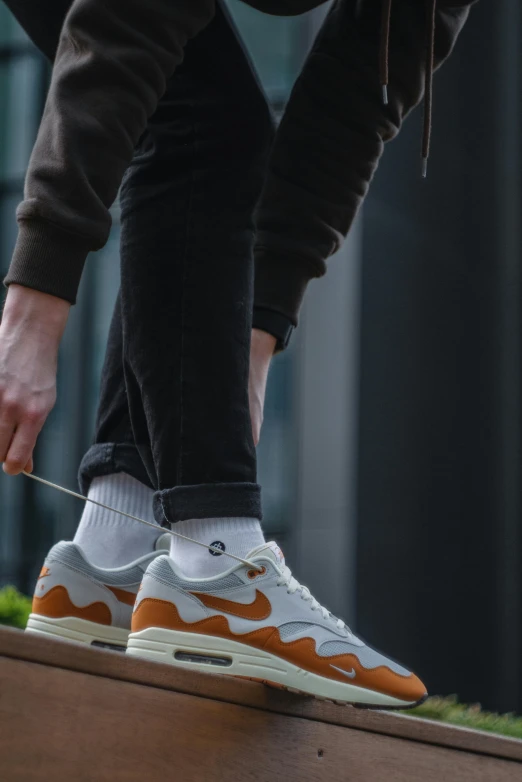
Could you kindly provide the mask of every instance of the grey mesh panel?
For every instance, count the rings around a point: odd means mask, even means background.
[[[383,665],[387,667],[394,672],[402,676],[409,676],[411,672],[367,646],[360,647],[341,641],[327,641],[320,646],[318,652],[319,656],[328,657],[344,654],[352,654],[356,656],[363,667],[367,669],[373,669]]]
[[[281,639],[285,639],[295,634],[302,632],[308,631],[313,625],[307,622],[290,622],[282,625],[278,628]]]
[[[97,568],[86,561],[76,546],[66,542],[60,542],[54,546],[47,557],[46,562],[58,562],[74,569],[109,586],[132,586],[140,583],[143,577],[143,571],[136,565],[120,571],[108,570]]]
[[[174,586],[189,591],[212,592],[244,585],[243,581],[236,575],[232,574],[223,578],[217,578],[211,582],[195,581],[189,581],[179,578],[174,572],[166,559],[160,558],[149,566],[147,573],[168,586]]]

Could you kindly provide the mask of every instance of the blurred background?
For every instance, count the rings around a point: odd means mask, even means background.
[[[311,285],[299,327],[288,351],[275,359],[269,383],[265,426],[259,456],[268,536],[278,539],[298,577],[370,642],[418,670],[433,694],[457,693],[462,700],[497,710],[522,712],[522,389],[521,384],[522,220],[522,11],[518,0],[500,0],[475,6],[453,57],[436,78],[434,136],[428,181],[420,180],[420,112],[408,120],[400,138],[388,148],[361,217],[325,278]],[[35,473],[75,490],[78,464],[91,439],[105,340],[118,284],[118,207],[113,208],[114,229],[106,249],[90,257],[61,351],[58,402],[38,442]],[[24,174],[44,103],[50,70],[0,2],[0,268],[5,275],[16,236],[15,209],[22,196]],[[22,477],[0,477],[0,585],[10,583],[30,595],[45,552],[56,540],[73,537],[83,503]],[[270,18],[232,0],[229,6],[276,113],[280,113],[324,15],[324,9],[295,19]]]

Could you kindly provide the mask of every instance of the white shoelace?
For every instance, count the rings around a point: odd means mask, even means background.
[[[319,610],[323,618],[335,622],[337,629],[342,630],[346,630],[351,634],[350,630],[344,622],[333,615],[313,597],[309,589],[305,586],[299,583],[293,576],[289,568],[285,565],[282,570],[282,576],[277,582],[277,586],[286,586],[289,594],[300,593],[302,599],[310,603],[310,607],[312,611]]]
[[[71,496],[96,505],[154,528],[158,529],[159,525],[153,523],[123,511],[113,508],[98,501],[92,499],[28,472],[22,471],[23,475],[47,486],[51,487]],[[261,572],[262,567],[258,564],[231,554],[215,547],[210,546],[171,530],[165,529],[165,533],[185,540],[230,558],[250,567]]]

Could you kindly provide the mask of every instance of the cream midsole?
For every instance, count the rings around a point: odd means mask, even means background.
[[[60,638],[66,640],[90,644],[94,641],[122,646],[126,645],[129,632],[122,628],[104,625],[75,617],[52,618],[32,613],[29,617],[26,630],[33,633]]]
[[[300,668],[290,662],[270,653],[233,640],[181,631],[153,627],[128,635],[127,654],[133,656],[170,664],[186,669],[230,675],[264,679],[319,697],[343,702],[367,704],[377,706],[405,706],[414,704],[378,692],[323,677]],[[206,655],[226,658],[230,664],[225,667],[215,666],[210,663],[186,661],[175,659],[178,654]]]

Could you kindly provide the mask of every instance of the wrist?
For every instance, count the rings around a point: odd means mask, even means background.
[[[273,335],[258,328],[252,328],[251,347],[251,354],[257,358],[269,362],[274,354],[277,344],[277,340]]]
[[[17,284],[11,284],[8,289],[2,317],[2,327],[10,329],[24,327],[37,330],[41,336],[50,338],[59,341],[63,334],[67,321],[71,305],[65,300],[40,291]]]

